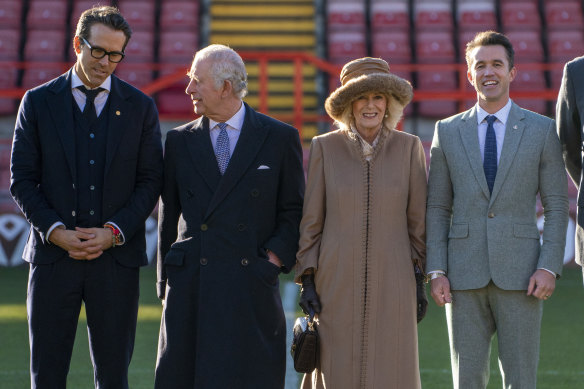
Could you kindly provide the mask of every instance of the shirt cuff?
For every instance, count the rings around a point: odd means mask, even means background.
[[[45,243],[48,244],[52,244],[49,240],[49,238],[51,234],[54,229],[60,226],[64,226],[64,223],[60,222],[55,222],[49,229],[46,235],[46,238]]]
[[[119,227],[116,223],[109,221],[104,224],[108,224],[113,226],[118,230],[120,231],[121,239],[120,243],[118,244],[116,244],[116,246],[120,246],[124,244],[125,243],[125,239],[123,231]]]
[[[538,268],[538,270],[544,270],[548,272],[554,276],[554,278],[557,278],[557,274],[554,272],[548,269],[544,268]]]

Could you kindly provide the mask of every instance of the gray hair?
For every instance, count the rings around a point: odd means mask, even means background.
[[[215,84],[215,88],[220,88],[224,81],[229,81],[233,88],[234,93],[238,98],[243,99],[247,94],[247,74],[244,63],[239,54],[229,47],[221,44],[212,44],[198,51],[196,54],[193,62],[196,63],[208,59],[212,61],[211,71]]]

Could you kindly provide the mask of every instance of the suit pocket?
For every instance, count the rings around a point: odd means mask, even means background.
[[[469,229],[468,224],[452,224],[449,233],[448,238],[467,238]]]
[[[540,239],[540,234],[539,230],[536,225],[529,224],[514,224],[513,229],[514,236],[519,238],[523,238]]]
[[[184,251],[175,249],[171,249],[166,255],[164,259],[164,265],[182,266],[184,262]]]

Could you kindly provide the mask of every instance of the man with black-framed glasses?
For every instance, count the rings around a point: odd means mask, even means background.
[[[131,36],[131,28],[115,7],[97,7],[85,11],[80,17],[72,44],[78,60],[66,74],[26,92],[21,102],[14,133],[11,167],[11,193],[32,227],[23,257],[30,265],[27,303],[31,352],[31,388],[65,388],[81,304],[85,305],[96,388],[128,388],[127,372],[132,354],[137,320],[139,267],[147,264],[144,223],[156,204],[162,186],[162,152],[158,114],[152,99],[112,74],[124,55],[124,50]]]

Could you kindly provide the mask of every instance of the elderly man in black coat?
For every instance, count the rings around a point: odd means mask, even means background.
[[[292,127],[255,111],[241,101],[246,93],[247,79],[244,63],[235,51],[223,45],[212,45],[197,52],[189,72],[190,80],[186,92],[192,99],[195,113],[202,117],[167,133],[165,156],[165,182],[160,204],[158,270],[158,296],[164,300],[156,373],[156,389],[199,388],[284,388],[286,325],[279,292],[279,272],[289,272],[295,263],[304,189],[301,148],[298,131]]]

